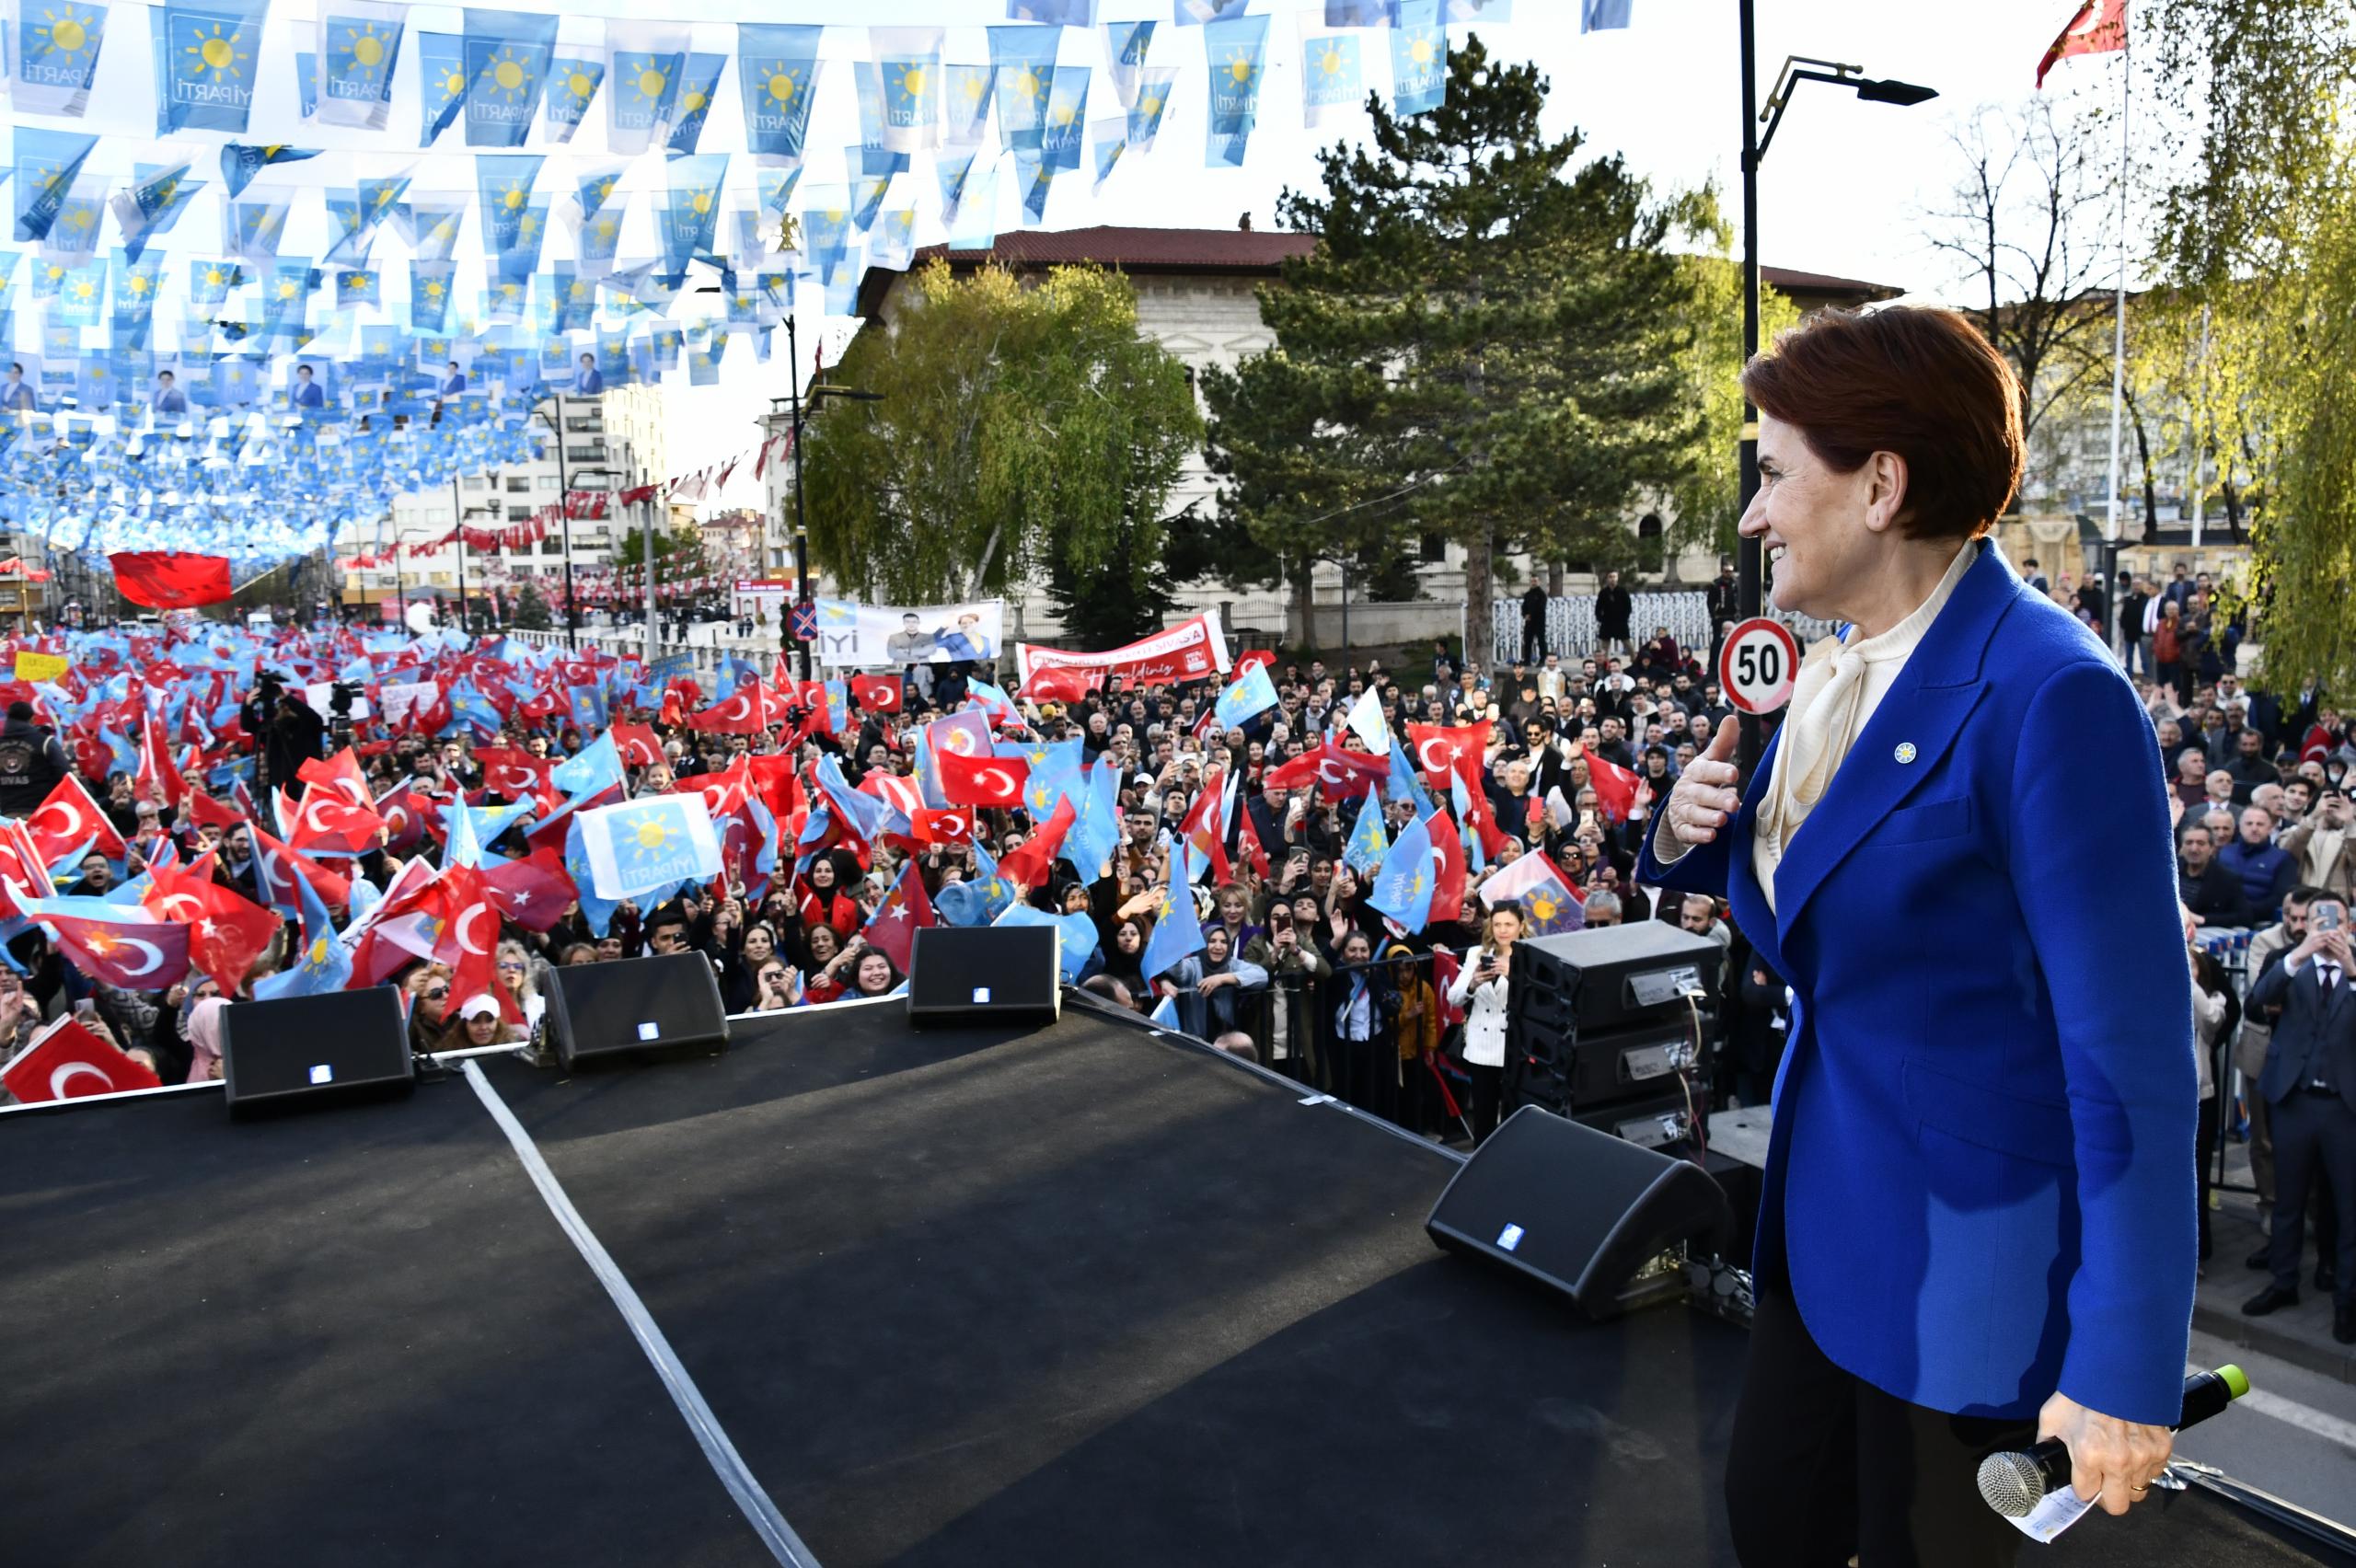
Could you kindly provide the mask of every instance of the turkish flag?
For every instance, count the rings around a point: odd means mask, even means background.
[[[457,1007],[478,996],[490,995],[498,1002],[506,1022],[522,1022],[521,1011],[496,975],[495,954],[500,934],[500,915],[484,875],[474,867],[455,866],[443,869],[426,902],[435,907],[442,922],[433,957],[453,968],[450,1002]]]
[[[850,697],[860,709],[871,712],[898,712],[902,710],[903,686],[899,678],[889,676],[852,676],[849,682]]]
[[[964,845],[971,842],[973,827],[970,812],[959,809],[944,810],[921,809],[911,814],[914,840],[919,844]]]
[[[395,788],[381,801],[373,804],[387,833],[385,849],[393,854],[408,854],[422,841],[426,822],[439,816],[433,806],[411,786],[405,783]]]
[[[612,735],[621,760],[628,767],[653,767],[663,761],[662,745],[650,726],[634,723],[621,723],[611,726],[608,732]]]
[[[356,805],[373,807],[374,801],[366,778],[351,747],[347,746],[329,758],[306,758],[298,765],[297,778],[302,783],[321,785],[340,791]]]
[[[1451,770],[1463,777],[1469,790],[1478,792],[1482,787],[1480,772],[1492,726],[1484,721],[1454,727],[1413,723],[1405,725],[1408,748],[1422,772],[1426,784],[1445,791]]]
[[[1078,813],[1070,795],[1061,796],[1052,814],[1031,838],[999,860],[1001,878],[1029,890],[1045,882],[1062,842]]]
[[[136,905],[125,905],[125,915],[136,913],[144,917],[136,920],[98,919],[63,914],[38,905],[25,912],[56,932],[60,952],[91,979],[117,988],[144,992],[164,989],[184,978],[190,967],[191,928],[151,918]]]
[[[1460,830],[1445,813],[1437,813],[1425,821],[1435,864],[1435,882],[1431,907],[1437,919],[1453,918],[1464,900],[1468,870]]]
[[[145,907],[165,920],[187,925],[191,966],[231,992],[238,988],[283,925],[279,916],[213,880],[214,858],[210,853],[184,870],[167,867],[151,867],[151,884],[142,899]]]
[[[869,946],[884,953],[903,974],[908,972],[915,931],[936,925],[936,918],[917,866],[912,862],[904,866],[900,876],[861,933]]]
[[[1588,768],[1590,785],[1595,791],[1599,809],[1607,821],[1617,824],[1626,821],[1636,794],[1638,776],[1634,770],[1621,767],[1600,757],[1583,744],[1582,752]]]
[[[533,931],[547,931],[560,920],[568,905],[578,897],[578,888],[564,867],[561,854],[548,846],[540,846],[525,858],[509,860],[488,870],[485,879],[490,898],[504,917]]]
[[[934,753],[942,796],[953,804],[1007,807],[1021,806],[1030,769],[1021,759],[991,756],[969,757],[941,749]]]
[[[1379,793],[1389,778],[1389,758],[1362,752],[1350,752],[1327,740],[1318,754],[1315,773],[1322,793],[1330,802],[1344,800],[1371,789]]]
[[[115,552],[109,557],[118,594],[133,603],[157,609],[190,608],[223,601],[231,597],[230,568],[226,557],[160,551]]]
[[[1059,701],[1075,703],[1084,700],[1094,683],[1102,678],[1100,673],[1075,666],[1045,666],[1034,671],[1020,694],[1034,701]]]
[[[378,845],[387,826],[371,801],[355,805],[338,785],[308,785],[294,816],[288,841],[293,848],[306,853],[323,850],[362,854]]]
[[[110,1044],[71,1018],[63,1020],[0,1073],[0,1080],[20,1102],[40,1102],[160,1087],[160,1080],[151,1069]]]
[[[768,721],[767,695],[757,683],[750,683],[709,709],[687,717],[686,722],[691,728],[709,732],[755,734],[765,729]]]
[[[2126,0],[2085,0],[2042,57],[2037,72],[2036,84],[2039,90],[2049,71],[2063,58],[2085,54],[2123,51],[2127,45],[2125,19]]]
[[[113,861],[123,859],[125,846],[121,835],[75,776],[62,778],[25,823],[46,861],[52,863],[68,852],[87,847]]]
[[[216,826],[226,829],[245,820],[233,807],[208,793],[200,792],[192,795],[190,804],[190,815],[193,824],[199,827]]]

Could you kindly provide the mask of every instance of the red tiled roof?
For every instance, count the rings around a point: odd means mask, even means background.
[[[1218,273],[1274,275],[1286,259],[1309,255],[1318,242],[1315,235],[1270,231],[1097,225],[1059,231],[1019,230],[1000,235],[989,249],[952,249],[941,244],[917,249],[911,267],[946,257],[953,269],[964,270],[994,262],[1023,271],[1064,264],[1093,263],[1138,273]],[[1868,301],[1897,297],[1902,289],[1825,274],[1762,266],[1762,281],[1784,293]],[[871,267],[862,277],[856,307],[862,316],[872,315],[899,272]]]

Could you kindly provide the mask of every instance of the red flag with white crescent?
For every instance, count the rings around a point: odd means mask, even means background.
[[[160,1078],[146,1066],[110,1043],[70,1017],[52,1028],[37,1043],[8,1064],[0,1080],[17,1100],[28,1104],[160,1087]]]
[[[941,749],[933,754],[943,799],[955,805],[1020,807],[1031,770],[1022,759],[990,755],[966,756]]]
[[[2037,70],[2036,84],[2040,90],[2049,71],[2062,59],[2078,55],[2123,51],[2126,47],[2126,0],[2085,0],[2043,56]]]

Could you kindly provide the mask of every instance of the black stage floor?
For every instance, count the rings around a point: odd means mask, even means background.
[[[1730,1562],[1716,1491],[1744,1341],[1738,1329],[1675,1307],[1593,1326],[1554,1299],[1437,1253],[1420,1228],[1452,1160],[1190,1045],[1072,1011],[1052,1028],[909,1032],[897,1007],[837,1009],[744,1024],[725,1057],[560,1077],[496,1058],[484,1070],[653,1316],[750,1470],[825,1568],[1538,1563],[1692,1565]],[[212,1094],[0,1117],[0,1562],[756,1564],[777,1561],[735,1506],[618,1313],[470,1087],[428,1084],[409,1102],[232,1125]],[[2120,1523],[2094,1519],[2041,1556],[2063,1564],[2314,1562],[2235,1508],[2197,1493]]]

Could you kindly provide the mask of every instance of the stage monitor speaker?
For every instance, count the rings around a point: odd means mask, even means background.
[[[1623,1290],[1646,1263],[1679,1242],[1698,1242],[1705,1252],[1722,1252],[1734,1229],[1731,1210],[1718,1183],[1701,1169],[1528,1105],[1514,1113],[1478,1148],[1444,1190],[1426,1226],[1439,1246],[1497,1263],[1565,1293],[1591,1319],[1613,1317],[1644,1293]]]
[[[1655,1021],[1670,1011],[1685,1012],[1684,989],[1697,986],[1706,994],[1715,986],[1725,952],[1714,940],[1657,919],[1523,940],[1515,946],[1508,1001],[1514,1015],[1579,1034]]]
[[[549,1004],[549,1036],[566,1070],[581,1063],[657,1050],[674,1053],[698,1047],[725,1045],[730,1029],[710,959],[699,951],[556,968]]]
[[[1041,925],[923,928],[915,933],[908,986],[908,1019],[915,1027],[1003,1021],[1053,1022],[1060,1014],[1061,963],[1057,928]]]
[[[400,999],[393,986],[382,986],[271,1000],[232,1002],[222,1014],[222,1049],[225,1099],[233,1117],[302,1108],[341,1101],[405,1095],[414,1088],[413,1060]]]

